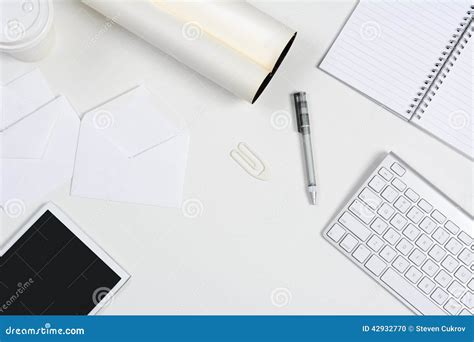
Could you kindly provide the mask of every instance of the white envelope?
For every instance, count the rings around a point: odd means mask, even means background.
[[[35,69],[27,73],[0,87],[0,131],[13,124],[52,100],[55,96],[49,87],[39,69]]]
[[[162,114],[163,109],[157,110],[160,105],[153,102],[151,95],[145,86],[139,86],[85,114],[82,120],[71,192],[75,196],[122,202],[173,207],[181,206],[189,139],[188,131],[181,131]]]
[[[4,207],[11,201],[21,201],[25,205],[41,198],[58,186],[70,180],[72,174],[79,127],[79,119],[75,111],[64,96],[59,96],[32,113],[25,116],[19,115],[15,116],[18,120],[0,132],[0,173],[1,177],[0,198],[0,206]]]

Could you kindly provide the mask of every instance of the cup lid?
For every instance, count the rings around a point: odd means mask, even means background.
[[[52,24],[53,18],[53,11],[52,0],[2,0],[0,3],[0,51],[8,52],[22,49],[34,45],[39,41],[46,36]]]

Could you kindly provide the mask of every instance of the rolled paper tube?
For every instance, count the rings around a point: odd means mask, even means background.
[[[241,98],[254,103],[266,87],[290,48],[296,36],[296,32],[246,2],[240,1],[196,1],[126,0],[83,0],[83,2],[146,41],[207,78]]]

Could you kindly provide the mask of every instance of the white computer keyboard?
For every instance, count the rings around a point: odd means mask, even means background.
[[[473,218],[457,206],[420,175],[392,153],[390,152],[323,232],[323,236],[332,244],[375,280],[417,313],[425,315],[471,315],[474,311]]]

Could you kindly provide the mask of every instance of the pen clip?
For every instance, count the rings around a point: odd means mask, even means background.
[[[304,133],[303,126],[306,125],[310,126],[309,125],[308,111],[307,107],[306,94],[305,92],[298,92],[293,94],[295,109],[297,124],[298,132],[300,133]]]

